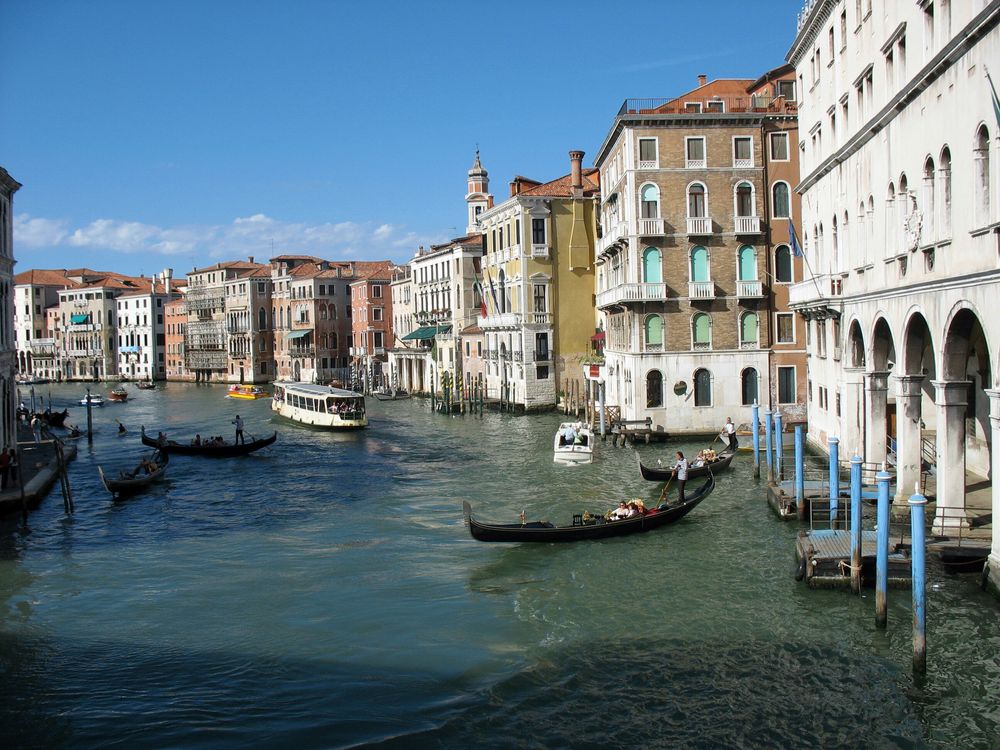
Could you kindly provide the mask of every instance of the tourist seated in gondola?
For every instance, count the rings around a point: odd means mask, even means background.
[[[197,447],[201,446],[202,442],[200,434],[196,434],[195,438],[193,439],[192,444],[193,446]]]
[[[619,502],[618,507],[610,512],[609,516],[611,520],[622,520],[629,517],[630,513],[629,509],[625,501],[623,500]]]
[[[636,503],[634,501],[627,504],[628,514],[629,518],[635,517],[640,515],[639,509]]]

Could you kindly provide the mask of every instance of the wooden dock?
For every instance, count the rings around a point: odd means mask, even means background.
[[[795,555],[800,576],[813,588],[849,588],[851,584],[851,536],[849,531],[836,529],[815,529],[800,531],[797,538]],[[909,588],[911,584],[911,559],[909,554],[910,546],[908,540],[896,541],[890,540],[888,560],[888,586],[894,588]],[[861,531],[861,568],[862,586],[874,587],[876,568],[877,531]]]

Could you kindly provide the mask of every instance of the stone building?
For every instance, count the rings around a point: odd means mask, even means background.
[[[393,342],[392,323],[392,301],[390,293],[390,285],[395,272],[395,266],[388,262],[377,266],[371,266],[358,274],[358,279],[350,284],[352,313],[351,352],[355,386],[368,390],[383,382],[383,367],[388,361],[387,351]]]
[[[121,294],[116,300],[118,349],[118,376],[123,379],[147,381],[166,379],[166,325],[164,305],[180,296],[171,289],[172,270],[166,269],[161,280],[155,276],[149,288],[142,291]]]
[[[14,324],[17,349],[17,371],[19,376],[55,380],[62,376],[55,344],[55,328],[53,324],[58,322],[59,291],[78,285],[71,279],[67,278],[65,270],[32,269],[18,274],[15,278]]]
[[[164,303],[166,370],[165,376],[168,381],[180,381],[193,380],[195,376],[187,371],[185,364],[184,342],[187,322],[187,310],[186,303],[183,297]]]
[[[232,383],[259,383],[268,382],[274,377],[273,332],[269,318],[272,307],[271,298],[272,282],[270,268],[262,264],[256,268],[240,272],[234,277],[226,280],[224,285],[225,301],[225,320],[227,359],[227,380]]]
[[[15,445],[17,440],[15,418],[17,403],[17,391],[15,382],[16,362],[16,349],[13,326],[14,316],[14,267],[15,261],[13,253],[13,195],[21,186],[4,168],[0,167],[0,313],[3,317],[0,321],[0,449]]]

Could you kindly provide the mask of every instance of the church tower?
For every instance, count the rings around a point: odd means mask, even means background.
[[[481,165],[478,147],[477,149],[473,166],[468,172],[468,191],[466,197],[468,209],[468,219],[467,234],[472,234],[480,231],[479,215],[493,207],[493,196],[489,194],[488,189],[489,182],[488,173]]]

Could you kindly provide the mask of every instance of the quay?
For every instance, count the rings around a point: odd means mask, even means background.
[[[0,490],[0,517],[8,517],[35,509],[53,486],[60,478],[66,464],[76,458],[77,449],[74,444],[59,443],[56,439],[47,439],[36,443],[32,440],[18,440],[18,478],[9,478],[6,489]]]

